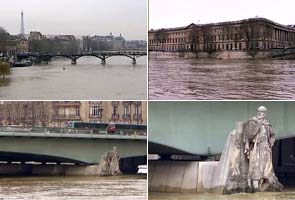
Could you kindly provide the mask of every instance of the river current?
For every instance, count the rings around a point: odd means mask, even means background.
[[[149,98],[155,100],[166,99],[190,99],[211,100],[234,99],[242,100],[243,99],[252,100],[261,99],[259,100],[291,99],[295,99],[295,60],[272,60],[268,59],[260,60],[227,60],[205,59],[169,58],[161,57],[156,58],[150,57],[149,60]]]

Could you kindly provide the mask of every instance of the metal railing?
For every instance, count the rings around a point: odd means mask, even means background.
[[[65,134],[70,135],[68,134],[77,135],[82,135],[80,134],[87,135],[95,135],[122,136],[146,136],[147,132],[146,131],[138,130],[118,130],[117,129],[115,133],[108,133],[106,130],[102,129],[83,129],[71,128],[67,128],[39,127],[30,127],[10,126],[0,126],[0,132],[5,133],[40,133],[45,135],[56,134]]]

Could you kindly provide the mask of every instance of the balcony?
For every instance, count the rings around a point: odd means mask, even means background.
[[[141,112],[140,114],[133,114],[133,120],[137,121],[137,120],[141,122],[143,121]]]
[[[67,114],[69,115],[63,114],[58,114],[60,115],[55,115],[52,117],[56,120],[80,120],[81,118],[81,116],[78,116],[74,114]]]
[[[123,113],[122,118],[124,121],[129,120],[130,120],[131,116],[130,114],[124,114]]]
[[[100,115],[95,115],[89,114],[89,118],[101,119],[102,117],[101,113]]]
[[[59,107],[79,107],[81,106],[81,102],[79,101],[55,101],[57,102],[53,102],[54,106]]]
[[[120,115],[118,114],[112,114],[111,119],[111,120],[115,122],[118,121],[119,121],[120,117]]]

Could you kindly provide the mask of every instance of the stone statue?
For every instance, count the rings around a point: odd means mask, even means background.
[[[263,106],[259,106],[258,111],[256,116],[243,123],[240,123],[236,129],[232,132],[229,137],[221,158],[218,170],[219,176],[220,177],[214,185],[224,185],[222,193],[248,192],[269,191],[282,191],[283,187],[281,183],[278,180],[274,172],[272,162],[272,147],[275,141],[275,136],[271,126],[266,119],[267,108]],[[222,176],[221,172],[225,173],[225,178]]]
[[[279,182],[274,172],[272,162],[272,147],[275,141],[275,136],[271,126],[267,120],[265,119],[267,111],[267,108],[261,105],[258,109],[257,116],[250,119],[244,124],[243,133],[244,141],[243,139],[244,151],[249,164],[247,178],[248,186],[250,190],[259,191],[265,191],[269,190],[274,191],[278,191],[282,190],[282,186]]]
[[[109,153],[109,164],[110,162],[109,173],[112,177],[113,176],[121,174],[120,170],[119,163],[120,158],[117,152],[117,148],[115,147],[112,148],[114,149],[110,152]]]
[[[119,162],[120,158],[118,154],[117,149],[116,147],[113,147],[113,150],[109,152],[105,152],[100,160],[100,173],[98,173],[102,176],[113,176],[120,175],[121,173],[119,165]]]

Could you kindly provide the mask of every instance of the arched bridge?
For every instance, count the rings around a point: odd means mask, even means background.
[[[125,135],[112,135],[100,133],[89,132],[89,133],[73,131],[54,131],[56,132],[42,131],[35,132],[27,131],[8,131],[0,130],[0,161],[17,162],[40,162],[44,163],[48,162],[63,163],[71,163],[89,165],[98,163],[105,152],[111,151],[113,147],[117,147],[117,151],[122,159],[128,159],[145,157],[147,153],[146,150],[147,146],[146,141],[146,136],[141,134]]]
[[[18,55],[18,59],[31,58],[32,60],[32,58],[37,62],[43,62],[47,63],[51,61],[53,59],[51,58],[59,57],[63,57],[68,58],[70,59],[72,64],[76,64],[78,59],[82,57],[88,56],[95,57],[99,59],[100,59],[102,64],[105,64],[107,59],[114,56],[123,56],[131,59],[133,64],[136,64],[136,59],[139,57],[146,56],[148,52],[144,51],[109,51],[105,52],[95,52],[75,54],[37,54],[31,53],[23,55]]]

